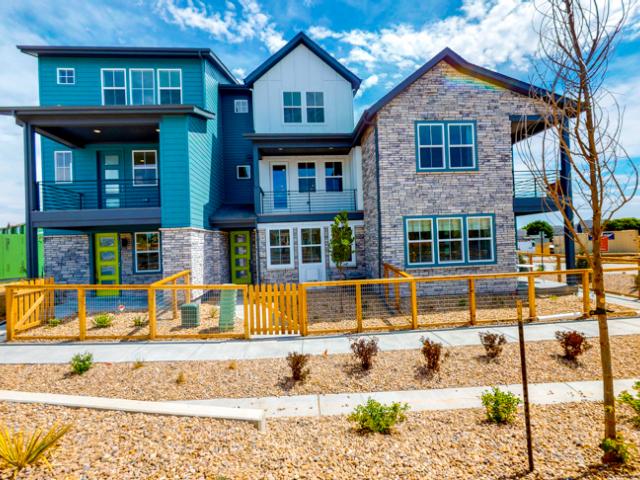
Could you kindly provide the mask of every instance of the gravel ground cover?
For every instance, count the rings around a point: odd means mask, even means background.
[[[430,378],[420,373],[423,361],[416,343],[415,350],[382,352],[376,357],[373,368],[365,374],[351,355],[321,355],[310,357],[310,375],[305,383],[292,385],[289,379],[290,372],[285,359],[197,362],[152,362],[140,364],[114,363],[99,363],[82,376],[70,375],[69,365],[59,364],[25,365],[0,365],[0,389],[103,396],[145,400],[169,400],[292,395],[316,393],[333,393],[402,390],[521,383],[518,344],[506,344],[500,358],[495,361],[487,361],[483,346],[456,347],[444,348],[440,373]],[[561,348],[556,341],[529,342],[527,346],[527,356],[529,381],[533,383],[584,380],[595,380],[601,377],[598,339],[590,339],[592,348],[585,353],[577,364],[560,359]],[[615,378],[640,378],[640,336],[611,337]],[[182,371],[185,381],[180,384],[176,380]]]
[[[605,287],[607,291],[616,292],[618,293],[637,297],[638,293],[638,290],[636,286],[636,272],[621,272],[619,273],[615,273],[605,274]]]
[[[75,426],[63,439],[52,461],[52,472],[42,465],[25,471],[21,477],[36,480],[53,479],[181,479],[235,479],[452,479],[628,479],[640,477],[640,464],[636,461],[626,468],[604,469],[599,465],[601,453],[597,447],[602,434],[602,404],[580,403],[546,406],[532,406],[532,421],[537,472],[524,476],[526,461],[523,419],[521,414],[513,425],[497,426],[485,423],[483,411],[475,409],[454,411],[409,413],[407,421],[391,435],[366,435],[355,432],[346,417],[305,418],[268,421],[267,433],[260,433],[251,425],[208,419],[170,417],[41,406],[0,403],[0,415],[10,425],[30,429],[57,421],[71,423]],[[619,426],[627,440],[640,444],[640,431],[623,418]],[[5,469],[0,475],[3,480],[11,478]],[[628,413],[623,406],[621,414]]]

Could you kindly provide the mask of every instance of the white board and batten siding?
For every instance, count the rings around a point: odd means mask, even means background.
[[[350,133],[354,128],[353,95],[351,84],[311,51],[303,45],[299,45],[255,82],[253,89],[253,99],[254,127],[256,133]],[[301,91],[303,98],[308,91],[324,93],[325,123],[306,123],[306,117],[303,111],[303,122],[295,124],[284,123],[283,112],[283,91]]]

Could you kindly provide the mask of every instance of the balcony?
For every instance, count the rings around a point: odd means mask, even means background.
[[[547,172],[547,180],[552,183],[548,187],[539,176],[535,175],[529,171],[514,171],[514,214],[519,215],[532,214],[557,211],[557,207],[553,201],[548,195],[549,188],[551,188],[555,185],[560,186],[560,176],[555,172]]]
[[[295,191],[264,191],[260,188],[260,213],[269,215],[276,214],[287,214],[320,213],[346,211],[348,212],[356,210],[357,202],[357,190],[303,192]]]

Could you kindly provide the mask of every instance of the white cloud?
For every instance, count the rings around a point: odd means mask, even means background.
[[[232,71],[232,72],[237,78],[241,79],[245,77],[247,72],[246,71],[244,68],[234,68]]]
[[[356,95],[356,98],[360,96],[368,89],[376,85],[380,82],[380,79],[385,77],[384,73],[380,75],[374,74],[367,78],[362,82],[358,91]]]

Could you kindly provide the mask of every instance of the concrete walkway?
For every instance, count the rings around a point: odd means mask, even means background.
[[[171,361],[189,361],[240,360],[270,358],[282,358],[292,351],[313,354],[339,354],[350,353],[350,335],[304,337],[296,336],[261,337],[246,341],[147,342],[101,343],[30,344],[24,343],[0,343],[0,364],[68,363],[75,353],[91,352],[96,362]],[[478,331],[489,331],[504,334],[508,342],[517,342],[517,326],[487,326],[446,329],[365,334],[358,336],[376,336],[382,351],[418,349],[421,337],[428,337],[447,346],[480,345]],[[553,340],[557,330],[578,330],[590,337],[598,337],[598,329],[596,320],[547,323],[533,323],[525,326],[525,337],[527,341]],[[640,317],[609,320],[610,335],[640,335]]]

